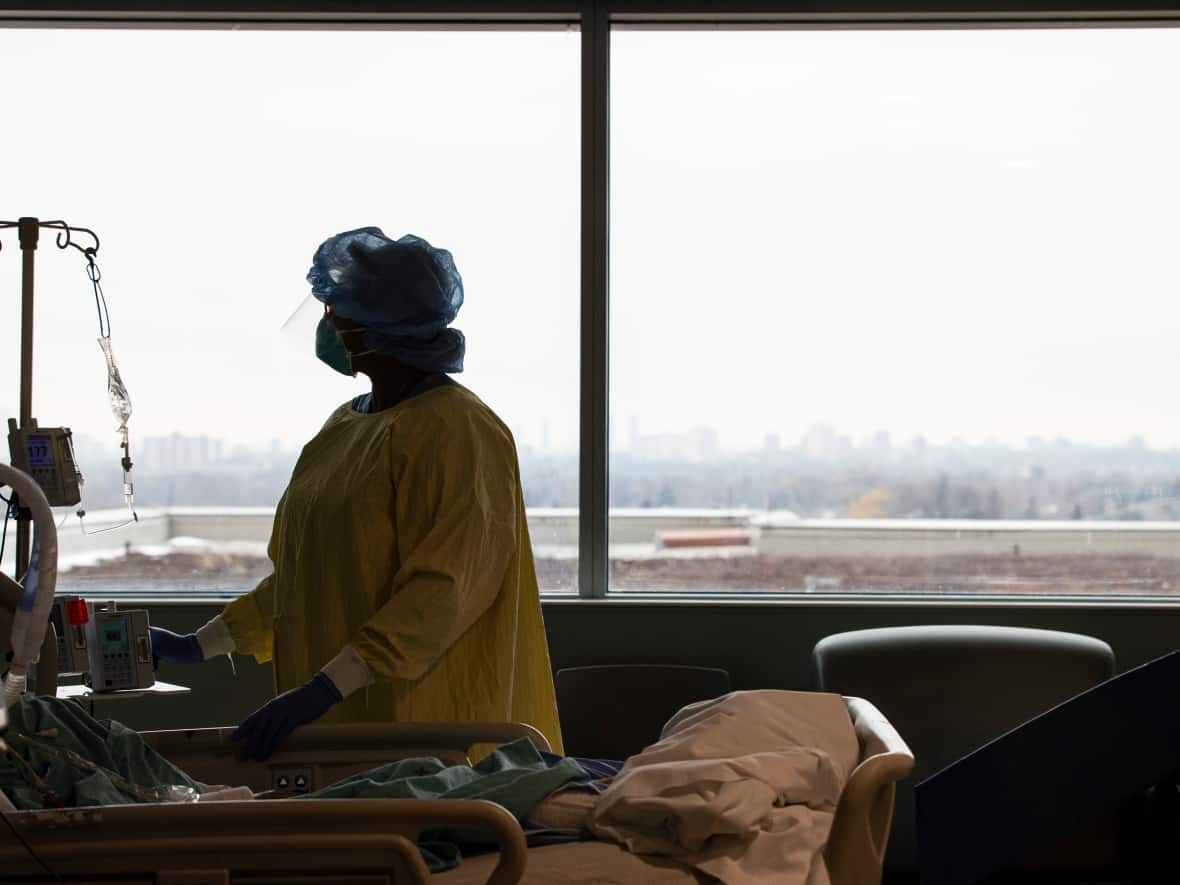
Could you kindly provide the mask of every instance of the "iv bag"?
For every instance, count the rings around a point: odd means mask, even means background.
[[[98,339],[106,360],[108,369],[108,391],[111,402],[112,411],[119,423],[118,432],[126,432],[127,424],[132,412],[132,407],[128,392],[122,380],[113,355],[111,343],[109,336],[105,336]]]

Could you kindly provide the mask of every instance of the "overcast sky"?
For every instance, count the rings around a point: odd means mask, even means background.
[[[898,438],[1022,440],[1031,435],[1103,442],[1143,433],[1153,445],[1180,445],[1174,385],[1180,374],[1180,180],[1179,31],[1162,29],[1089,31],[618,32],[612,43],[612,405],[620,444],[633,415],[644,433],[715,426],[725,447],[756,446],[772,431],[791,441],[820,421],[860,437],[884,428]],[[131,430],[140,437],[178,431],[259,444],[305,442],[333,407],[363,387],[315,362],[312,340],[277,331],[308,292],[304,278],[315,246],[329,234],[373,223],[394,237],[411,231],[453,251],[468,294],[456,324],[469,338],[467,382],[530,444],[573,449],[578,434],[579,38],[576,33],[0,30],[0,219],[30,214],[93,227],[104,240],[100,256],[117,352],[135,407]],[[92,437],[112,431],[93,305],[81,258],[44,244],[38,255],[36,416]],[[15,231],[0,233],[0,337],[3,416],[16,414],[20,264]]]

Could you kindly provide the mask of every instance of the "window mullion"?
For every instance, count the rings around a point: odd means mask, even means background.
[[[579,595],[586,598],[604,598],[608,588],[608,400],[609,396],[608,331],[608,142],[609,106],[608,75],[610,30],[606,3],[587,3],[582,18],[582,142],[581,171],[582,181],[581,256],[581,403],[579,558]]]

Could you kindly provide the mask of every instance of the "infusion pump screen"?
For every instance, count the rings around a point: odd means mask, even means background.
[[[104,655],[115,654],[126,651],[129,647],[127,635],[127,623],[125,618],[106,620],[102,626],[102,651]]]
[[[53,450],[49,436],[30,435],[27,439],[29,466],[33,468],[54,466]]]

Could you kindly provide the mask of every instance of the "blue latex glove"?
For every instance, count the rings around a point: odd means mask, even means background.
[[[180,663],[184,664],[201,663],[205,660],[204,655],[195,634],[180,635],[159,627],[150,627],[149,632],[153,655],[163,661],[170,663]]]
[[[297,727],[313,722],[321,717],[336,703],[344,698],[326,673],[319,672],[305,684],[280,695],[250,715],[233,734],[232,739],[237,742],[244,742],[244,758],[265,761]]]

